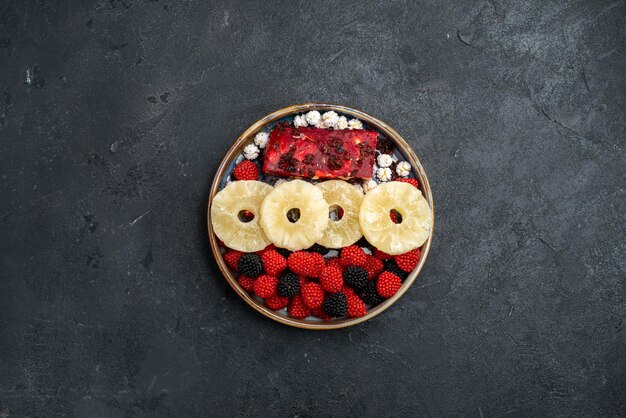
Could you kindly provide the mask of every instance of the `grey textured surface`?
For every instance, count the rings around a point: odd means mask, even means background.
[[[42,2],[0,1],[0,280],[0,416],[399,416],[625,416],[626,410],[625,256],[626,2],[610,1],[344,2],[152,1]],[[282,106],[307,101],[335,102],[361,108],[393,125],[415,147],[430,177],[436,201],[436,232],[431,255],[417,283],[392,309],[360,327],[327,333],[300,331],[271,322],[249,308],[226,285],[211,258],[205,232],[206,197],[216,166],[234,138],[255,120]]]

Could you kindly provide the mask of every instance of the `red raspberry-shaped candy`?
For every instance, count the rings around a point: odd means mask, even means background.
[[[244,160],[235,166],[233,174],[236,180],[258,180],[259,174],[259,170],[256,164],[249,160]]]
[[[357,266],[361,267],[365,264],[366,260],[366,253],[362,249],[362,248],[356,245],[350,245],[352,246],[345,247],[341,250],[340,259],[341,264],[345,267],[352,266]]]
[[[324,260],[321,254],[317,253],[301,251],[297,251],[290,255],[287,261],[289,269],[299,275],[316,278],[320,275],[321,271],[325,264]]]
[[[389,272],[384,272],[379,275],[376,285],[376,288],[379,295],[384,298],[390,298],[398,291],[402,284],[402,282],[400,278],[394,274]]]
[[[237,272],[237,264],[239,260],[239,259],[243,254],[242,252],[235,250],[228,250],[223,256],[224,259],[229,268],[233,271]]]
[[[311,310],[304,304],[300,295],[295,295],[291,300],[288,306],[287,311],[290,316],[297,319],[304,319],[311,315]]]
[[[319,279],[320,284],[326,292],[335,293],[340,291],[343,287],[343,281],[342,272],[339,268],[332,266],[328,266],[323,269]]]
[[[276,277],[265,274],[258,277],[254,286],[254,291],[259,297],[264,298],[268,298],[274,296],[277,292],[278,280]]]
[[[264,302],[265,306],[269,308],[276,311],[285,308],[288,304],[289,302],[289,298],[276,295],[276,296],[269,297],[264,300]]]
[[[310,282],[304,285],[301,289],[301,293],[302,299],[305,305],[310,308],[317,308],[321,306],[324,300],[325,293],[322,287],[318,283]]]
[[[421,257],[421,251],[420,247],[410,251],[401,255],[397,255],[393,258],[395,258],[396,263],[400,269],[406,272],[410,272],[414,270],[419,262]]]
[[[366,311],[366,304],[355,294],[347,295],[348,311],[347,315],[350,317],[360,317],[365,315]]]
[[[243,275],[240,275],[238,279],[237,280],[240,286],[245,290],[250,293],[254,293],[254,287],[256,280]]]
[[[367,259],[364,267],[368,273],[368,279],[371,280],[378,276],[382,272],[384,267],[382,261],[375,257],[371,255],[367,255]]]
[[[265,270],[267,274],[274,276],[278,276],[287,266],[287,260],[279,253],[275,250],[271,249],[266,251],[261,255],[261,259]]]

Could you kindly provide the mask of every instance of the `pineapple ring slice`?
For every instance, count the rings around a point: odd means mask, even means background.
[[[285,248],[292,251],[302,250],[310,247],[322,238],[329,221],[328,214],[328,204],[325,200],[322,191],[313,185],[301,180],[293,180],[279,185],[266,197],[261,206],[260,215],[260,224],[269,240],[278,247]],[[299,217],[292,217],[293,212],[299,212]]]
[[[325,199],[331,207],[336,206],[341,207],[343,211],[343,216],[339,219],[335,221],[331,220],[322,237],[317,243],[328,248],[337,249],[354,244],[363,236],[359,222],[359,212],[363,198],[363,193],[353,185],[341,180],[330,180],[315,185],[323,191]]]
[[[230,183],[215,195],[211,204],[210,215],[213,229],[218,238],[222,240],[227,247],[244,252],[252,252],[262,250],[270,243],[259,224],[260,212],[260,206],[267,195],[272,191],[274,187],[259,181],[243,180]],[[246,221],[241,219],[239,214],[243,211],[249,211],[254,215],[253,219]]]
[[[389,182],[378,186],[366,194],[363,200],[359,215],[360,226],[367,240],[378,249],[391,255],[402,254],[423,245],[429,236],[433,219],[431,210],[421,191],[409,184],[401,182]],[[390,213],[393,209],[401,215],[402,221],[398,225],[391,220]]]

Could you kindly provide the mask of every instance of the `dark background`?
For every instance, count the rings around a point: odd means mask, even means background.
[[[625,1],[521,1],[327,2],[161,1],[37,2],[1,0],[0,15],[0,416],[417,416],[624,416],[626,409],[625,253],[626,7]],[[436,204],[436,226],[432,252],[418,281],[394,307],[366,324],[334,332],[302,331],[274,323],[247,307],[226,284],[210,255],[206,234],[206,200],[212,176],[229,145],[248,125],[279,107],[307,101],[335,102],[364,109],[395,127],[417,151],[431,180]]]

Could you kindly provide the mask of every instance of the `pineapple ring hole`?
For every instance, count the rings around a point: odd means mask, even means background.
[[[253,220],[255,216],[251,211],[247,210],[240,210],[237,215],[238,219],[243,223],[247,223],[252,221]]]
[[[300,219],[301,213],[299,208],[291,208],[286,212],[286,216],[290,223],[295,223]]]
[[[389,213],[390,219],[396,224],[401,224],[403,220],[402,217],[401,213],[395,209],[391,209]],[[395,217],[395,221],[394,219]]]
[[[336,204],[329,206],[329,219],[332,221],[338,221],[342,219],[344,214],[344,211],[342,207]]]

